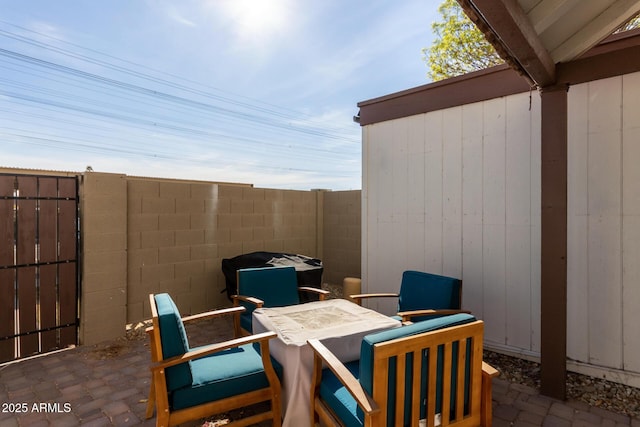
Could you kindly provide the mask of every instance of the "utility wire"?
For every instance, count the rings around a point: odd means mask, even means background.
[[[351,177],[358,174],[357,170],[344,170],[358,162],[359,139],[353,136],[353,128],[342,128],[310,119],[308,115],[284,108],[243,97],[246,101],[211,93],[220,90],[184,79],[188,83],[208,87],[207,91],[80,54],[15,33],[0,29],[1,36],[56,54],[83,61],[158,85],[160,90],[63,65],[13,50],[0,48],[0,66],[17,78],[0,77],[0,109],[11,126],[0,126],[0,137],[11,143],[86,152],[104,153],[206,164],[201,157],[185,148],[195,149],[195,153],[214,147],[250,153],[265,152],[254,168],[275,171],[293,171],[311,174],[319,173],[318,160],[339,161],[333,176]],[[159,73],[147,67],[17,26],[0,19],[1,23],[125,63]],[[109,131],[123,127],[139,129],[133,141],[107,141]],[[317,169],[279,167],[267,159],[286,158],[306,161]],[[155,141],[144,141],[150,133],[180,145],[168,150],[159,150]],[[63,122],[92,140],[52,134],[52,130],[65,131]],[[39,124],[48,124],[45,131],[38,132],[26,117],[37,118]],[[278,132],[276,141],[270,141],[259,134],[268,129]],[[319,137],[325,146],[333,144],[340,149],[320,148],[316,142]],[[238,126],[252,131],[241,136],[237,131]],[[51,89],[45,82],[51,82],[62,89]],[[33,107],[50,112],[39,114],[33,111]],[[166,89],[179,90],[182,94],[169,93]],[[25,124],[29,129],[21,129],[18,124]],[[177,77],[163,72],[164,76]],[[19,104],[26,108],[19,111]]]

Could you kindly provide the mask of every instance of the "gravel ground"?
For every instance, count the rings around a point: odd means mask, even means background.
[[[567,398],[583,402],[595,407],[599,407],[611,411],[634,417],[640,416],[640,389],[605,380],[575,373],[567,372]],[[538,389],[540,388],[540,367],[537,363],[492,352],[484,351],[484,360],[499,371],[501,377],[515,383],[520,383]]]

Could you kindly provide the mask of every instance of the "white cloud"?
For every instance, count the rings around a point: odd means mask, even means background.
[[[67,41],[67,38],[62,30],[56,26],[44,21],[31,21],[28,26],[28,29],[36,33],[36,39],[39,36],[37,35],[44,36],[44,41],[48,42],[50,38]]]
[[[173,21],[181,25],[192,27],[197,27],[197,24],[193,21],[187,18],[182,14],[173,6],[169,5],[166,9],[166,13],[168,18]]]

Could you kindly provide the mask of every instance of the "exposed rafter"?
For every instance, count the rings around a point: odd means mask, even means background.
[[[481,31],[503,59],[515,70],[528,79],[529,83],[541,87],[553,86],[557,80],[557,64],[572,61],[597,44],[640,11],[640,0],[602,0],[594,1],[572,0],[457,0],[465,12]]]
[[[555,84],[555,65],[549,53],[541,41],[526,15],[516,0],[458,0],[464,11],[485,35],[487,39],[496,49],[499,55],[509,64],[528,78],[531,82],[540,87],[549,86]]]

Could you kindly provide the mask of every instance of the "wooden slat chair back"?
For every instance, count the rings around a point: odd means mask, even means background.
[[[403,426],[443,426],[462,427],[491,425],[491,377],[497,375],[497,371],[482,362],[483,322],[467,314],[456,314],[370,335],[363,339],[360,361],[342,364],[317,340],[308,341],[314,350],[314,376],[311,393],[313,422],[320,420],[325,425],[342,426],[398,427]],[[329,369],[321,369],[324,362]]]
[[[281,386],[269,353],[269,340],[276,337],[275,333],[269,332],[190,349],[184,327],[184,322],[226,315],[233,315],[245,309],[238,307],[218,310],[182,318],[170,297],[166,294],[151,295],[150,300],[153,325],[146,329],[150,339],[152,381],[145,417],[151,418],[156,407],[156,426],[172,426],[241,408],[262,402],[270,402],[266,411],[225,424],[229,426],[247,426],[271,419],[274,426],[281,426]]]

